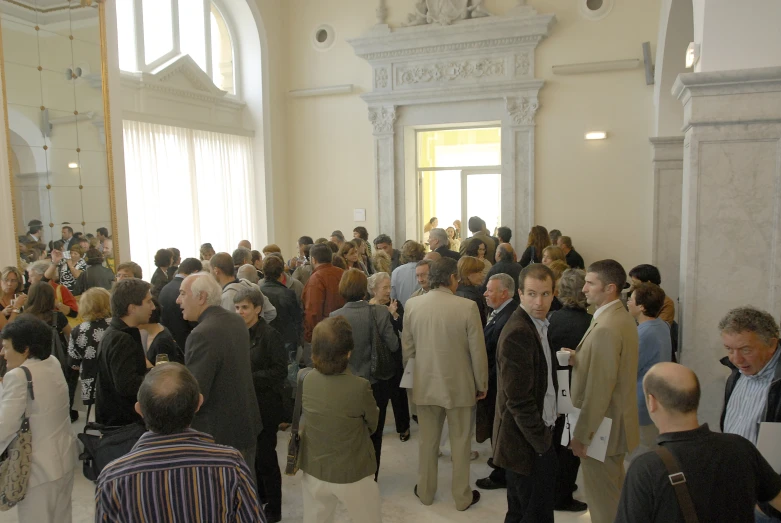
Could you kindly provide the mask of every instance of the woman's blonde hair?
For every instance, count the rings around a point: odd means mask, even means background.
[[[86,321],[93,321],[106,318],[111,317],[110,298],[110,294],[108,290],[100,287],[93,287],[82,294],[79,303],[79,312],[82,318]]]
[[[467,278],[472,274],[482,272],[486,266],[483,262],[477,258],[472,256],[462,256],[459,260],[457,265],[459,284],[467,285],[469,286],[473,285]]]
[[[385,251],[381,250],[378,250],[372,255],[371,260],[375,271],[380,272],[391,273],[391,259]]]
[[[21,271],[16,267],[12,266],[8,266],[3,268],[0,272],[0,278],[5,281],[11,273],[16,274],[18,282],[16,291],[15,289],[13,293],[18,293],[22,291],[24,284],[24,280]]]
[[[541,255],[545,256],[546,252],[549,257],[550,257],[552,261],[558,261],[556,260],[566,261],[566,259],[562,249],[557,246],[550,245],[550,246],[544,248]]]

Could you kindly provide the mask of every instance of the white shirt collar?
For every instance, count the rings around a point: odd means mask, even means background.
[[[498,314],[498,313],[506,307],[509,303],[513,301],[513,299],[512,298],[508,298],[506,301],[501,304],[498,308],[494,309],[494,312]]]
[[[599,307],[595,312],[593,316],[594,320],[608,308],[610,307],[614,304],[621,301],[618,297],[617,299],[610,302]]]
[[[538,319],[533,316],[526,308],[522,306],[524,310],[529,316],[532,319],[540,334],[542,333],[542,328],[548,326],[549,322],[547,318],[543,320]]]

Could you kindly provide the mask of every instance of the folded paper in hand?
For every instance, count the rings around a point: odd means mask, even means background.
[[[400,382],[400,388],[412,389],[413,387],[414,376],[415,358],[410,358],[407,363],[402,378]]]
[[[557,406],[559,414],[566,414],[565,428],[562,435],[561,446],[568,446],[575,429],[580,413],[580,409],[575,408],[571,402],[569,384],[569,370],[562,370],[557,373],[559,388],[557,399]],[[587,455],[602,462],[605,460],[608,442],[613,421],[609,418],[604,418],[600,424],[587,450]]]

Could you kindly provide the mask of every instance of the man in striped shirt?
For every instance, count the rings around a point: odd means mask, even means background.
[[[135,409],[143,417],[149,431],[142,436],[131,452],[107,465],[99,476],[96,492],[96,521],[125,522],[152,521],[156,523],[183,522],[266,522],[265,517],[260,507],[251,473],[241,453],[234,448],[215,444],[212,436],[188,428],[203,400],[197,381],[187,368],[176,363],[167,363],[156,367],[147,374],[139,390]]]
[[[756,445],[761,422],[781,422],[781,352],[778,348],[779,342],[779,328],[774,318],[768,313],[752,307],[740,307],[729,311],[719,324],[722,340],[728,355],[721,362],[731,368],[732,372],[726,383],[724,407],[721,418],[722,432],[741,435]],[[765,513],[757,513],[757,521],[781,522],[781,513],[768,505],[759,505]]]

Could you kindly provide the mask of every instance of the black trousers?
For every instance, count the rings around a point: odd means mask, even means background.
[[[76,390],[78,386],[78,383],[80,371],[70,368],[70,366],[62,366],[63,371],[68,388],[70,409],[73,410],[73,406]]]
[[[280,415],[272,416],[266,411],[262,417],[263,421],[263,429],[258,435],[257,446],[255,452],[255,473],[258,485],[258,496],[262,503],[268,503],[267,511],[272,513],[282,511],[282,475],[279,470],[279,462],[277,458],[277,433],[279,429]]]
[[[554,490],[556,478],[556,451],[553,444],[543,455],[536,456],[531,476],[524,476],[506,468],[508,511],[505,518],[505,523],[554,523]]]
[[[573,500],[572,494],[576,487],[576,480],[580,463],[580,459],[572,453],[571,449],[560,444],[565,425],[566,416],[561,416],[557,417],[553,438],[558,461],[558,471],[555,489],[555,506],[565,505]]]
[[[396,432],[400,434],[404,433],[410,429],[410,416],[408,400],[406,390],[399,386],[403,373],[403,369],[391,381],[391,392],[390,399],[392,406],[396,428]]]
[[[387,410],[387,406],[391,398],[393,387],[393,379],[378,381],[372,385],[372,389],[376,403],[379,409],[379,418],[376,431],[370,436],[375,450],[377,465],[377,471],[375,474],[375,481],[378,476],[381,458],[382,438],[385,422]]]

